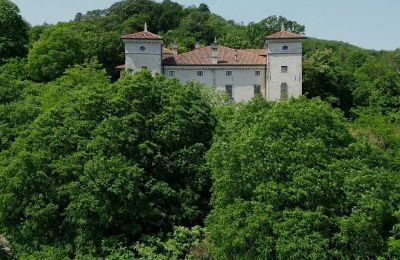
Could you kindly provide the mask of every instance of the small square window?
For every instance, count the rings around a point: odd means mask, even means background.
[[[203,71],[197,71],[197,76],[202,77],[204,73]]]
[[[141,66],[142,71],[143,70],[147,70],[149,68],[146,66]]]
[[[232,99],[233,99],[233,89],[232,85],[226,85],[225,88],[226,93],[229,98]]]
[[[257,84],[255,85],[254,86],[254,96],[258,96],[261,95],[261,86]]]
[[[281,66],[281,72],[285,73],[288,72],[288,66]]]
[[[169,70],[168,75],[172,77],[175,76],[175,71],[170,71]]]
[[[232,71],[226,71],[226,76],[232,76]]]
[[[261,74],[261,72],[259,71],[255,71],[255,76],[260,76]]]

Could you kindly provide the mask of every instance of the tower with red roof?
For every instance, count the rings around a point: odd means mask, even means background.
[[[282,30],[266,37],[267,59],[267,75],[266,84],[267,88],[266,95],[266,100],[275,100],[286,99],[290,97],[297,97],[302,95],[302,44],[305,38],[304,36],[290,32],[284,30],[282,25]]]
[[[162,53],[164,41],[159,35],[151,33],[147,29],[147,24],[145,24],[144,31],[131,34],[125,35],[121,37],[125,45],[125,68],[130,70],[137,71],[142,69],[146,69],[153,73],[162,73]]]

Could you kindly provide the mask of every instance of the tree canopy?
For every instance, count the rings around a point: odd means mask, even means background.
[[[239,109],[222,131],[218,134],[208,155],[213,180],[212,211],[207,218],[207,228],[212,254],[219,259],[319,258],[373,258],[384,255],[387,251],[387,243],[396,221],[397,208],[399,204],[399,187],[398,165],[387,159],[383,153],[362,140],[355,140],[348,130],[341,114],[319,100],[306,100],[305,98],[272,105],[262,100],[256,100]]]
[[[69,28],[61,27],[57,27],[55,28],[50,28],[43,33],[38,41],[34,43],[32,48],[29,53],[28,58],[27,69],[31,78],[37,81],[51,81],[58,77],[70,66],[83,62],[82,41],[78,34]]]
[[[25,55],[27,50],[28,38],[28,31],[29,27],[27,23],[24,21],[19,13],[19,9],[15,4],[8,0],[0,0],[0,65],[10,58],[15,57],[19,57]]]
[[[347,43],[309,38],[304,41],[303,82],[303,97],[282,102],[268,102],[258,97],[247,103],[232,104],[224,94],[195,82],[182,83],[143,71],[133,74],[114,70],[125,61],[121,35],[143,30],[145,20],[150,31],[162,35],[167,46],[179,42],[179,52],[191,50],[195,44],[208,45],[217,37],[219,43],[230,48],[263,48],[266,35],[280,31],[282,23],[288,30],[298,33],[307,32],[303,25],[281,16],[271,16],[246,24],[224,18],[212,12],[206,4],[186,7],[172,1],[132,0],[119,1],[106,9],[78,13],[73,21],[31,27],[21,18],[17,6],[8,0],[0,0],[0,259],[169,259],[396,259],[400,257],[399,167],[400,163],[399,87],[400,51],[378,51],[362,49]]]
[[[204,161],[204,154],[210,145],[215,122],[200,86],[195,84],[182,85],[176,80],[166,80],[160,77],[152,77],[147,71],[134,76],[127,75],[113,86],[102,72],[90,66],[72,68],[55,83],[49,83],[47,94],[42,95],[43,102],[54,102],[52,106],[35,118],[23,136],[19,137],[2,156],[0,195],[0,222],[1,230],[13,236],[15,242],[22,244],[34,251],[46,246],[72,246],[77,254],[104,253],[104,243],[119,242],[124,244],[135,241],[145,234],[156,234],[163,230],[167,232],[175,225],[193,226],[200,223],[207,213],[210,182],[209,173]],[[58,92],[65,92],[57,103],[50,99]],[[23,183],[30,183],[29,188]]]

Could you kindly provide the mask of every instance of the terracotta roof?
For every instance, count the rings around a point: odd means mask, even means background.
[[[211,57],[211,46],[200,48],[192,51],[170,57],[164,58],[163,61],[163,65],[169,66],[190,65],[219,65],[223,66],[230,65],[266,65],[266,58],[262,56],[255,54],[245,50],[237,50],[222,46],[219,46],[218,53],[217,64],[213,63],[213,59]]]
[[[240,50],[244,51],[257,55],[262,56],[266,56],[267,54],[267,53],[266,49],[242,49]]]
[[[268,39],[305,39],[305,37],[301,35],[294,33],[285,31],[281,31],[273,34],[266,37]]]
[[[138,32],[122,36],[121,39],[144,39],[156,40],[160,40],[164,39],[160,36],[147,31],[141,31],[143,32]]]

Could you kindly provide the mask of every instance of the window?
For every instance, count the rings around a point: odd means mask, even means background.
[[[204,73],[202,72],[204,71],[197,71],[197,76],[202,77]]]
[[[233,99],[233,89],[232,85],[226,85],[225,88],[226,93],[230,99]]]
[[[255,76],[260,76],[261,75],[260,71],[255,71]]]
[[[146,66],[141,66],[142,71],[143,70],[147,70],[149,68]]]
[[[288,66],[281,66],[281,72],[283,73],[287,73],[288,71]]]
[[[146,47],[144,46],[140,46],[139,50],[140,48],[140,51],[145,51],[146,49]]]
[[[254,85],[254,96],[258,96],[261,95],[261,86],[259,85]]]
[[[232,71],[226,71],[226,76],[232,76]]]
[[[169,70],[168,75],[172,77],[175,76],[175,71],[170,71]]]
[[[282,50],[286,50],[284,51],[288,50],[289,47],[288,46],[284,46],[283,45]]]
[[[281,86],[281,99],[287,99],[288,97],[288,87],[287,83],[282,83]]]

